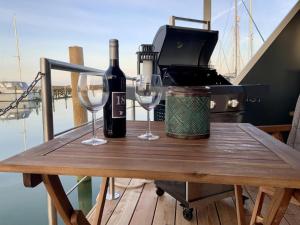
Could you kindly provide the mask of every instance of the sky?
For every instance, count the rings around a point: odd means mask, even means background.
[[[24,1],[18,0],[0,0],[0,80],[19,80],[18,67],[16,55],[16,48],[13,24],[13,17],[16,16],[18,34],[19,32],[22,79],[27,82],[31,81],[39,70],[39,57],[45,57],[63,61],[69,61],[68,46],[83,46],[85,65],[105,70],[108,66],[108,42],[110,38],[118,38],[120,45],[120,66],[127,75],[132,76],[136,75],[136,52],[140,44],[151,43],[159,27],[168,23],[168,19],[170,15],[199,19],[203,18],[202,0],[153,0],[149,1],[143,0],[40,0],[28,0]],[[216,47],[212,62],[217,68],[218,72],[224,72],[224,62],[226,61],[230,70],[230,61],[233,39],[233,6],[234,0],[212,0],[212,29],[219,30],[219,39],[225,52],[221,51],[220,44]],[[265,39],[268,37],[297,1],[293,0],[253,0],[253,17]],[[241,52],[243,64],[247,63],[249,37],[248,39],[249,19],[244,6],[239,0],[240,32]],[[69,82],[68,73],[54,72],[53,84],[65,84]],[[255,29],[254,34],[255,51],[261,46],[262,42]],[[182,26],[196,26],[186,23],[178,23]],[[249,0],[244,0],[247,5]]]

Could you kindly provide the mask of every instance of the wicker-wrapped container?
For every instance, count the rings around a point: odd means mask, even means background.
[[[210,88],[205,86],[198,86],[184,87],[172,86],[168,88],[166,96],[166,105],[165,122],[166,132],[168,136],[179,138],[189,139],[193,139],[208,138],[210,133]]]

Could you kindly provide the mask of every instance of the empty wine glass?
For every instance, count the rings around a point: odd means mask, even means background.
[[[108,82],[106,76],[102,74],[98,73],[93,73],[80,73],[77,90],[80,102],[85,108],[92,112],[93,135],[94,136],[90,139],[82,141],[83,144],[92,145],[99,145],[107,143],[107,141],[96,137],[95,125],[96,121],[96,112],[102,109],[106,103],[108,99],[109,93],[108,86]]]
[[[148,129],[145,134],[138,136],[138,138],[146,140],[155,140],[159,138],[159,136],[151,134],[150,123],[150,110],[154,109],[159,103],[162,95],[162,83],[160,75],[152,74],[154,75],[150,76],[139,75],[135,83],[135,95],[137,100],[142,107],[147,110]]]

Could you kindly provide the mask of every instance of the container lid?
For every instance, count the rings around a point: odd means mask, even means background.
[[[211,94],[210,89],[210,87],[206,86],[170,86],[169,85],[167,94],[172,95],[181,95],[198,96],[207,96]]]

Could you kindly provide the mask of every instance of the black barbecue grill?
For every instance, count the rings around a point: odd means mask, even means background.
[[[263,85],[233,85],[225,78],[216,71],[209,63],[212,54],[218,39],[218,31],[165,25],[159,29],[153,41],[153,45],[156,52],[158,52],[157,67],[155,72],[161,75],[164,86],[210,86],[212,90],[211,103],[211,120],[215,122],[254,122],[249,116],[247,121],[243,118],[247,105],[260,104],[263,98],[263,94],[266,93],[267,87]],[[154,109],[154,120],[164,120],[164,100],[162,100],[159,106]]]
[[[165,25],[158,30],[153,42],[154,48],[158,55],[156,73],[161,74],[164,86],[210,86],[212,95],[211,98],[211,121],[216,122],[243,122],[243,116],[246,109],[246,104],[250,98],[252,104],[256,104],[261,101],[261,97],[256,94],[265,90],[265,86],[259,85],[245,86],[233,85],[208,64],[218,39],[218,31],[200,29]],[[184,217],[191,220],[193,208],[208,202],[218,200],[233,194],[234,189],[232,185],[223,185],[201,184],[186,182],[162,181],[155,181],[157,188],[157,194],[162,195],[165,191],[177,199],[184,207]],[[161,101],[159,106],[154,110],[154,120],[164,120],[165,101]]]

